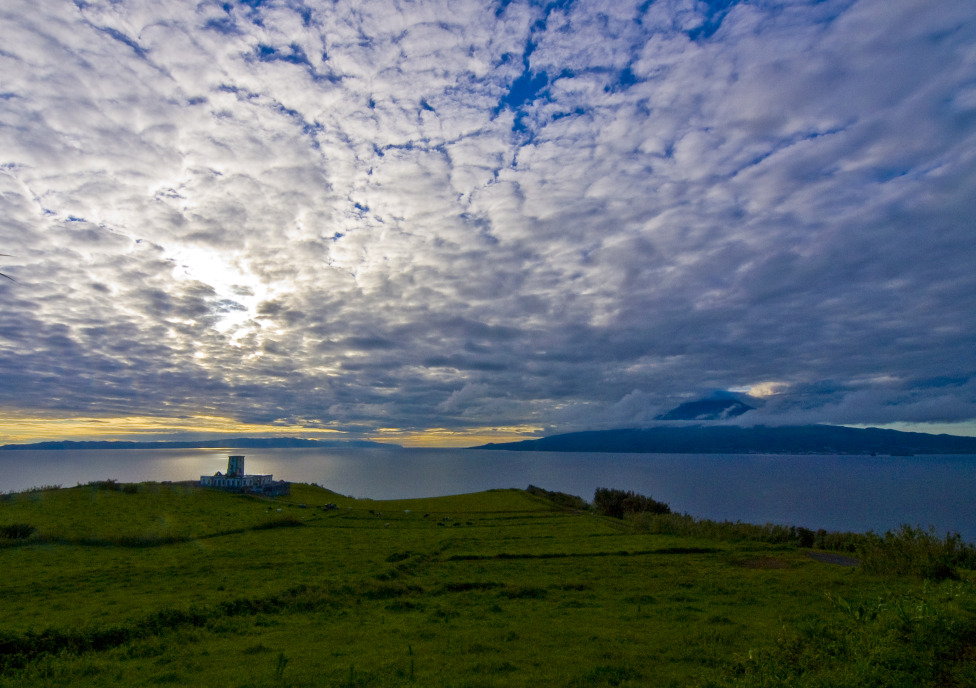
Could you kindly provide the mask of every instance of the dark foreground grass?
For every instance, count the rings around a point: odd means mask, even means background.
[[[136,486],[88,486],[11,495],[0,502],[0,687],[11,686],[568,686],[976,686],[976,604],[971,573],[953,559],[951,574],[939,582],[910,567],[887,570],[883,564],[853,568],[823,563],[789,539],[730,536],[711,525],[664,533],[664,525],[595,516],[580,504],[543,491],[504,490],[434,499],[387,501],[353,500],[314,486],[294,485],[291,496],[267,500],[182,486],[143,484]],[[894,547],[910,560],[935,545],[915,531],[877,539],[877,547]]]

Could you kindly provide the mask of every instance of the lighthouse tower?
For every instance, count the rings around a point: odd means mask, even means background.
[[[232,455],[228,457],[228,462],[227,477],[242,477],[245,475],[244,466],[244,462],[245,456],[241,455]]]

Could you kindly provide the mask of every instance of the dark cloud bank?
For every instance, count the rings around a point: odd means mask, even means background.
[[[976,420],[976,6],[969,0],[840,0],[781,2],[339,2],[80,2],[9,0],[0,9],[0,228],[1,271],[17,281],[0,280],[0,403],[5,409],[56,415],[214,415],[255,423],[294,423],[371,435],[380,427],[412,430],[528,426],[557,431],[646,425],[682,402],[731,391],[763,398],[739,423],[944,423]]]

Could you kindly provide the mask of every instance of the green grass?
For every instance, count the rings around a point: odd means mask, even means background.
[[[86,486],[9,495],[0,500],[0,686],[499,686],[957,686],[973,685],[976,674],[976,602],[971,571],[959,569],[954,580],[927,582],[911,569],[886,572],[883,565],[853,568],[819,562],[793,543],[723,536],[713,524],[696,530],[682,521],[683,534],[662,533],[663,526],[596,516],[570,501],[549,500],[543,491],[501,490],[431,499],[385,501],[355,500],[315,486],[293,485],[291,496],[265,499],[176,485],[142,484],[135,486]],[[915,531],[913,544],[896,548],[901,558],[934,546]]]

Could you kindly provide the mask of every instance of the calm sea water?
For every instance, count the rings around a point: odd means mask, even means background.
[[[966,540],[976,541],[976,456],[921,456],[911,457],[561,453],[389,448],[385,449],[332,449],[0,451],[0,492],[23,490],[33,486],[59,484],[66,487],[108,477],[124,482],[198,479],[200,475],[226,470],[228,453],[245,453],[247,473],[273,473],[277,479],[317,483],[342,494],[379,499],[437,496],[532,484],[590,498],[597,487],[630,489],[669,503],[673,510],[705,518],[789,524],[817,529],[883,532],[905,523],[960,533]]]

